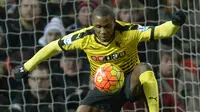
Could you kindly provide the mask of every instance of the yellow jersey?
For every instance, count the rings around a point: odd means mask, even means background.
[[[140,42],[149,40],[153,39],[157,39],[170,37],[174,34],[176,33],[179,28],[179,26],[174,25],[171,20],[160,25],[153,27],[146,26],[142,26],[135,24],[131,24],[118,21],[116,21],[115,32],[114,38],[111,41],[107,42],[103,42],[99,41],[94,32],[93,26],[79,30],[79,31],[74,32],[48,44],[39,51],[29,60],[24,64],[24,66],[27,71],[31,71],[38,64],[54,55],[63,50],[66,50],[81,49],[85,51],[87,55],[88,59],[90,63],[91,73],[92,76],[98,67],[104,63],[112,63],[116,64],[121,67],[121,68],[125,74],[126,74],[133,71],[135,66],[136,65],[140,63],[140,60],[139,60],[137,47]]]
[[[98,67],[104,63],[113,63],[117,65],[122,69],[125,74],[129,73],[134,70],[135,65],[139,64],[140,62],[138,55],[138,51],[137,47],[139,42],[149,40],[152,35],[151,36],[151,31],[147,31],[152,29],[153,28],[146,26],[134,25],[117,21],[116,20],[115,33],[114,37],[111,41],[107,42],[103,42],[99,41],[95,34],[92,26],[78,31],[63,37],[59,42],[59,46],[64,50],[70,50],[75,49],[75,48],[84,50],[90,63],[91,73],[93,75],[95,71]]]

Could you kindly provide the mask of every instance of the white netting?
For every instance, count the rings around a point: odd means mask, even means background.
[[[93,9],[99,4],[106,4],[112,7],[116,14],[116,18],[123,21],[144,25],[153,26],[160,24],[166,21],[171,20],[171,16],[174,11],[178,9],[183,9],[187,16],[187,22],[180,29],[172,39],[163,39],[158,41],[146,42],[140,44],[138,48],[141,61],[151,63],[154,67],[155,73],[159,82],[160,92],[160,112],[200,112],[199,85],[199,69],[200,35],[199,33],[200,29],[200,4],[199,0],[93,0],[93,2],[85,3],[85,0],[80,3],[80,0],[0,0],[0,97],[0,111],[2,112],[8,108],[13,111],[19,111],[24,109],[28,112],[36,111],[41,112],[51,110],[60,111],[67,109],[67,111],[76,109],[80,101],[91,86],[89,80],[89,69],[85,56],[82,52],[59,54],[47,61],[51,76],[48,81],[45,76],[38,78],[32,77],[27,80],[16,82],[13,78],[13,67],[23,62],[28,59],[42,47],[46,45],[52,39],[46,39],[45,35],[56,36],[64,35],[91,24],[88,20]],[[132,103],[128,103],[123,107],[122,112],[132,111],[137,112],[147,111],[147,105],[142,102]],[[35,95],[37,97],[42,97],[46,94],[42,89],[38,92],[31,92],[30,87],[26,86],[31,83],[34,89],[38,91],[34,82],[35,81],[43,81],[44,85],[41,84],[41,88],[47,88],[49,91],[47,100],[43,101],[37,101],[31,94]],[[78,75],[74,78],[64,76],[63,74],[67,73],[73,75],[74,70]],[[68,63],[75,62],[76,66],[66,69],[61,69],[66,66],[73,66]],[[172,68],[163,67],[168,60],[168,64],[172,64]],[[165,76],[169,70],[172,70],[172,76],[165,77]],[[39,77],[37,74],[45,74],[44,72],[36,71],[36,76]],[[61,18],[52,22],[52,18],[55,17]],[[47,33],[53,29],[54,29],[61,34],[55,32]],[[71,58],[67,59],[62,57],[63,55]],[[45,63],[41,68],[46,69]],[[44,27],[49,23],[51,23],[48,27]],[[47,84],[51,86],[49,90]],[[58,86],[57,82],[61,82]],[[82,62],[85,64],[81,66]]]

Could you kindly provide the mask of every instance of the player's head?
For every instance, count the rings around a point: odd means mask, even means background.
[[[108,7],[110,6],[105,5],[101,5],[99,6],[93,11],[92,18],[92,25],[93,23],[95,33],[100,41],[106,42],[111,40],[113,36],[115,24],[115,14],[112,9],[112,8]]]

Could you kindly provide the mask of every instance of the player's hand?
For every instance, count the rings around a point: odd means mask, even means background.
[[[19,65],[21,66],[16,66],[14,70],[14,76],[16,80],[19,80],[23,78],[27,77],[29,72],[25,70],[24,66],[23,66]]]
[[[172,23],[175,25],[181,26],[185,23],[186,19],[186,16],[182,10],[177,10],[179,11],[174,12],[172,16]]]

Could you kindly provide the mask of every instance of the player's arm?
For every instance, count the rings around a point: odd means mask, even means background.
[[[178,11],[176,11],[172,16],[172,20],[164,23],[155,27],[143,27],[143,28],[147,28],[146,29],[145,31],[140,31],[140,28],[142,26],[139,26],[138,29],[140,32],[139,31],[138,38],[139,36],[139,41],[153,40],[162,38],[166,38],[170,37],[176,33],[179,28],[179,27],[183,25],[186,19],[186,17],[184,13],[180,10]]]
[[[62,51],[63,50],[59,47],[58,42],[58,40],[54,41],[50,43],[37,52],[32,58],[25,63],[24,64],[24,65],[17,66],[14,70],[15,79],[20,79],[26,77],[27,77],[28,73],[38,64],[43,61],[51,57],[58,52]]]
[[[166,38],[170,37],[176,33],[178,31],[179,27],[179,26],[173,24],[172,21],[167,21],[169,22],[166,22],[160,25],[155,27],[154,30],[152,27],[151,31],[152,29],[151,33],[155,33],[151,35],[154,35],[150,38],[152,39],[155,39]]]
[[[35,68],[38,64],[47,59],[53,56],[59,52],[61,52],[63,50],[72,50],[77,48],[80,49],[82,48],[82,39],[79,39],[80,33],[82,31],[78,31],[71,34],[67,35],[60,39],[54,41],[50,43],[37,52],[32,58],[22,65],[16,67],[14,72],[15,76],[16,79],[20,79],[27,76],[30,71]]]
[[[60,40],[55,40],[57,41],[54,41],[50,43],[37,52],[32,58],[25,63],[24,62],[24,67],[26,71],[30,71],[37,65],[43,61],[53,56],[57,53],[62,51],[63,50],[59,47],[58,42]]]

